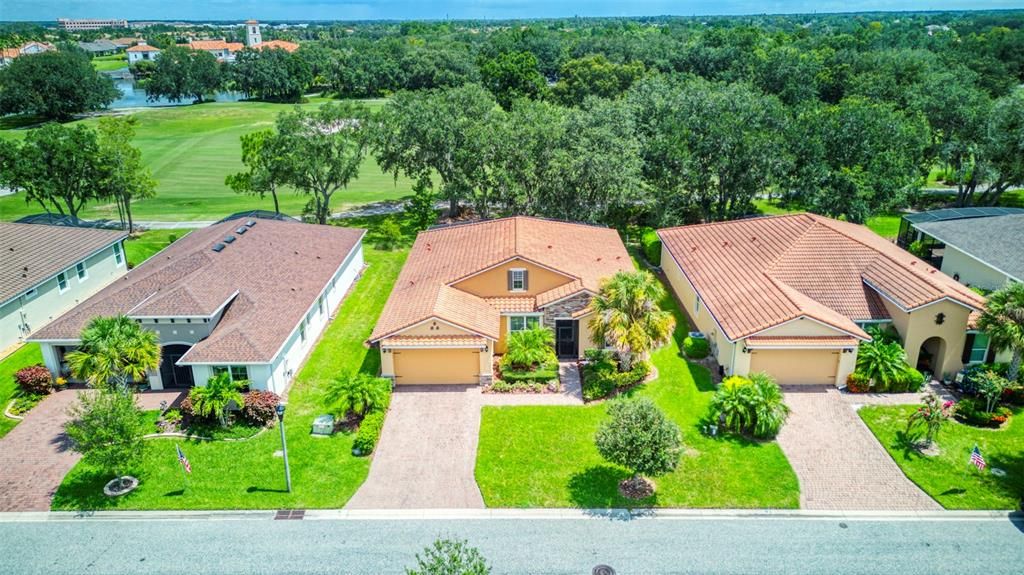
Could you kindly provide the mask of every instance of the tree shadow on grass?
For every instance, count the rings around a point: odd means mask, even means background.
[[[923,433],[918,430],[912,430],[908,433],[907,431],[897,431],[896,436],[892,444],[893,448],[901,451],[905,461],[911,461],[922,457],[919,447],[922,441]]]
[[[54,495],[50,508],[57,509],[88,510],[99,510],[115,508],[123,501],[132,497],[132,492],[118,497],[107,497],[103,492],[104,485],[113,478],[110,474],[98,471],[87,471],[67,478]]]
[[[619,495],[618,486],[620,482],[630,477],[628,472],[620,468],[609,465],[597,465],[575,474],[570,479],[568,484],[570,499],[575,507],[587,509],[601,509],[605,508],[638,507],[645,508],[657,505],[657,493],[647,498],[640,500],[628,500]]]
[[[273,488],[268,488],[255,486],[251,486],[246,489],[246,493],[288,493],[287,489]]]

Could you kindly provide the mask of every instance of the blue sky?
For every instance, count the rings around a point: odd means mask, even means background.
[[[531,18],[573,16],[697,15],[718,14],[795,13],[895,10],[937,10],[1015,8],[1024,7],[1022,0],[889,0],[828,0],[824,1],[798,0],[687,0],[671,2],[660,0],[475,0],[158,0],[0,0],[0,20],[54,20],[59,17],[148,19],[227,20],[251,18],[274,19],[416,19],[473,18]]]

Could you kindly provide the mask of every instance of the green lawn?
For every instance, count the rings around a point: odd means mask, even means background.
[[[567,406],[484,407],[476,466],[476,479],[488,507],[573,507],[592,508],[637,506],[636,502],[623,499],[617,492],[617,482],[629,476],[626,470],[603,461],[594,445],[594,435],[606,412],[606,403],[579,407]],[[664,507],[791,508],[798,507],[798,481],[780,448],[773,442],[753,442],[735,438],[711,439],[699,433],[699,423],[714,390],[706,370],[685,361],[680,355],[679,342],[687,330],[677,306],[671,299],[664,304],[676,312],[679,323],[673,342],[652,356],[660,377],[634,393],[652,398],[681,428],[686,451],[676,472],[655,479],[657,491],[653,499],[640,504]]]
[[[105,72],[123,69],[128,67],[127,56],[123,53],[118,54],[93,57],[91,61],[94,68],[95,69],[100,72]]]
[[[171,238],[180,239],[190,232],[190,229],[160,229],[143,232],[135,237],[129,238],[124,244],[126,256],[130,267],[135,267],[170,244]]]
[[[258,102],[234,102],[139,110],[136,144],[141,150],[144,160],[158,182],[157,197],[133,203],[133,214],[137,220],[183,221],[188,220],[214,220],[238,211],[274,208],[271,199],[236,194],[224,185],[225,176],[242,169],[239,136],[250,132],[271,127],[278,113],[290,105]],[[391,175],[383,173],[371,158],[367,158],[361,169],[359,178],[353,181],[348,189],[337,192],[332,199],[332,209],[339,211],[348,206],[404,197],[411,193],[411,183],[402,177],[396,182]],[[0,198],[0,221],[8,221],[43,211],[38,204],[26,204],[22,194]],[[287,189],[280,193],[282,211],[291,215],[300,215],[307,199]],[[104,218],[117,219],[117,209],[113,203],[90,204],[81,215],[87,219]],[[0,129],[0,138],[23,138],[25,129]],[[373,110],[383,105],[380,99],[365,102]],[[328,100],[315,97],[308,106],[317,106]],[[85,123],[94,125],[97,120],[88,118]]]
[[[18,390],[13,377],[18,370],[29,365],[39,364],[43,361],[39,344],[28,344],[23,346],[14,353],[0,362],[0,437],[4,436],[17,425],[18,421],[5,417],[2,413]]]
[[[907,418],[916,406],[870,406],[858,410],[861,417],[907,476],[947,509],[1017,509],[1024,492],[1024,410],[1018,409],[1005,428],[997,430],[975,428],[952,421],[942,428],[936,442],[940,454],[933,456],[924,456],[913,449],[909,449],[904,434]],[[990,468],[981,473],[969,464],[970,453],[977,444]],[[993,467],[1007,472],[1004,478],[991,473]]]
[[[314,438],[309,435],[313,419],[323,412],[319,402],[323,384],[334,375],[357,370],[375,374],[379,371],[379,354],[362,346],[381,310],[405,258],[406,251],[385,252],[372,249],[369,242],[365,248],[368,268],[349,295],[293,384],[289,393],[286,425],[294,493],[284,492],[283,460],[272,455],[280,446],[279,434],[275,429],[247,442],[212,442],[158,439],[152,441],[141,469],[135,471],[142,481],[136,492],[113,500],[102,495],[102,486],[109,478],[82,464],[75,467],[65,478],[53,501],[53,509],[212,509],[335,508],[343,506],[365,479],[371,459],[351,456],[354,434],[338,434],[330,438]],[[191,461],[193,473],[185,490],[175,454],[175,444],[179,444]]]

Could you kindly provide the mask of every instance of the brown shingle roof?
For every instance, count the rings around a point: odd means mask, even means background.
[[[127,236],[127,232],[87,228],[33,224],[0,223],[0,303],[4,303],[83,260],[89,256],[122,240]]]
[[[236,229],[244,225],[242,220],[227,221],[190,233],[38,332],[35,339],[75,339],[91,317],[124,313],[134,317],[207,317],[224,308],[221,318],[208,338],[198,343],[182,358],[182,362],[262,363],[272,359],[344,261],[361,240],[364,230],[261,219],[243,234],[237,234]],[[218,253],[210,249],[230,234],[238,238]]]
[[[460,290],[450,284],[502,263],[518,258],[553,269],[571,278],[564,288],[550,290],[558,299],[585,290],[597,293],[601,280],[619,271],[633,270],[632,262],[616,231],[608,228],[528,217],[520,216],[431,229],[419,234],[371,337],[371,341],[376,341],[433,317],[447,321],[481,335],[495,339],[499,337],[500,313],[487,300]],[[537,305],[543,305],[538,297]]]
[[[889,318],[881,298],[885,297],[907,310],[948,298],[976,310],[984,306],[983,298],[864,227],[811,214],[793,214],[659,230],[659,236],[729,338],[734,341],[799,317],[808,317],[862,338],[868,338],[854,321]]]

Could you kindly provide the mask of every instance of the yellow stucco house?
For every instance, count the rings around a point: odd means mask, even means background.
[[[590,299],[599,289],[601,281],[619,271],[633,271],[631,260],[615,229],[522,216],[438,227],[420,233],[369,340],[381,353],[382,376],[391,378],[398,384],[484,384],[491,380],[494,355],[504,353],[507,333],[539,325],[547,326],[555,332],[557,354],[561,357],[580,357],[585,349],[593,346],[588,328]]]
[[[973,349],[974,343],[988,339],[971,337],[973,323],[985,303],[983,297],[862,226],[807,213],[662,229],[657,233],[662,241],[662,265],[671,285],[698,329],[708,338],[714,356],[726,376],[766,371],[782,384],[832,384],[842,386],[855,367],[859,342],[870,340],[866,327],[891,325],[901,334],[909,364],[938,377],[951,376],[966,364],[984,362],[988,349]]]

